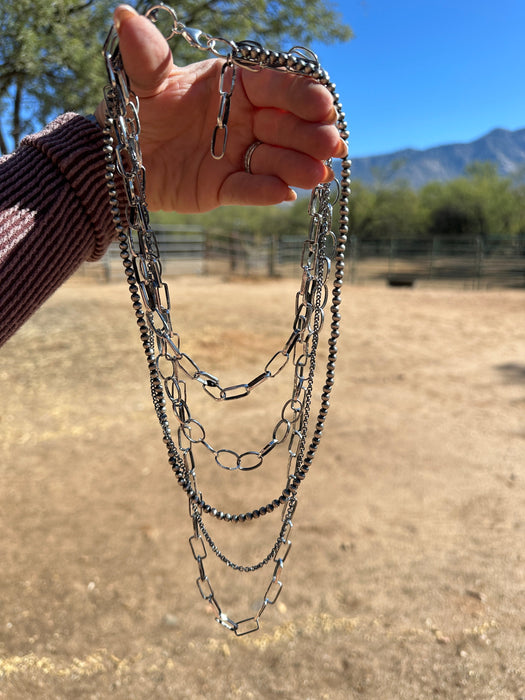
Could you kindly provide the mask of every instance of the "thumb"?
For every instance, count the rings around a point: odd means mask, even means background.
[[[114,24],[119,36],[120,49],[125,69],[130,81],[133,91],[140,97],[148,97],[158,93],[169,75],[173,65],[172,55],[168,43],[150,20],[138,14],[135,9],[128,5],[119,5],[114,12]]]

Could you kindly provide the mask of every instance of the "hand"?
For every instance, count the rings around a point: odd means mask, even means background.
[[[150,20],[137,14],[130,6],[119,6],[115,11],[115,25],[118,31],[123,62],[133,90],[139,98],[140,141],[146,173],[146,195],[150,210],[175,210],[179,212],[203,212],[222,205],[239,204],[267,205],[296,199],[292,186],[309,189],[319,182],[331,180],[334,174],[322,162],[331,157],[346,156],[346,144],[340,138],[335,124],[336,116],[330,92],[313,80],[275,71],[253,72],[238,68],[228,123],[228,140],[225,155],[221,160],[212,159],[210,150],[212,134],[217,122],[220,74],[223,61],[212,59],[182,67],[174,66],[168,43]],[[263,142],[253,153],[250,174],[244,171],[244,155],[254,141]],[[97,118],[103,122],[104,103],[97,108]]]

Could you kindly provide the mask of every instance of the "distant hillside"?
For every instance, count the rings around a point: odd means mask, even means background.
[[[499,172],[503,175],[511,175],[525,165],[525,129],[513,131],[502,129],[495,129],[486,135],[470,143],[445,145],[423,150],[407,149],[389,154],[352,159],[352,179],[371,184],[379,180],[385,183],[390,183],[398,179],[403,179],[416,189],[431,181],[444,181],[463,176],[467,165],[476,161],[489,161],[497,164]]]

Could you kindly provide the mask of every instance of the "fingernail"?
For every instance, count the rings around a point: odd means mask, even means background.
[[[325,177],[322,181],[326,183],[330,182],[335,179],[335,173],[332,168],[326,167],[325,168]]]
[[[116,30],[119,31],[122,21],[129,17],[138,15],[137,11],[133,7],[129,5],[120,5],[115,9],[114,14],[114,25]]]
[[[335,108],[336,107],[332,107],[328,120],[328,122],[333,124],[334,123],[337,121],[338,117],[338,113]]]
[[[348,146],[346,142],[342,139],[340,139],[337,150],[336,149],[335,157],[339,158],[343,158],[347,156],[348,154]]]
[[[297,195],[296,191],[290,188],[289,189],[287,195],[284,201],[292,202],[297,200]]]

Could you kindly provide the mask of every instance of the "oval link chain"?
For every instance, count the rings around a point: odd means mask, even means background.
[[[153,405],[162,430],[169,461],[179,483],[188,496],[194,531],[189,543],[200,574],[196,582],[202,598],[209,602],[219,623],[239,636],[259,630],[259,619],[267,606],[275,603],[282,589],[281,572],[291,546],[290,538],[299,487],[309,470],[321,439],[334,380],[340,319],[341,290],[344,273],[344,258],[349,219],[350,161],[346,159],[341,163],[341,181],[338,185],[339,229],[337,236],[332,232],[332,206],[335,202],[329,184],[318,185],[312,192],[309,204],[310,226],[301,257],[302,276],[300,288],[296,295],[292,331],[282,347],[267,362],[261,373],[248,382],[223,387],[216,376],[200,368],[192,358],[181,350],[180,336],[173,330],[168,285],[162,280],[162,268],[157,241],[150,224],[146,201],[146,176],[139,144],[140,127],[138,98],[131,93],[121,59],[117,33],[112,27],[105,42],[104,51],[108,80],[104,93],[106,104],[105,146],[108,190],[124,268],[149,369]],[[270,51],[254,41],[231,42],[185,26],[172,8],[162,4],[153,6],[145,15],[156,23],[160,11],[167,12],[173,23],[166,37],[181,36],[193,47],[224,59],[219,88],[220,101],[219,112],[211,143],[211,157],[221,158],[226,148],[228,120],[237,67],[252,70],[274,69],[309,77],[325,86],[331,94],[338,116],[337,124],[341,138],[348,139],[347,124],[335,86],[320,65],[316,55],[302,47],[295,47],[289,52]],[[260,449],[239,453],[226,447],[217,449],[208,443],[203,425],[192,416],[187,401],[186,380],[196,381],[213,400],[224,401],[244,398],[264,382],[279,375],[291,359],[293,368],[292,393],[282,408],[271,437]],[[258,468],[273,449],[286,442],[288,449],[286,485],[278,496],[267,504],[243,513],[230,514],[212,506],[204,500],[197,484],[194,449],[198,444],[208,450],[222,469],[248,471]],[[205,541],[214,554],[231,568],[241,572],[253,572],[274,561],[274,569],[260,608],[255,616],[235,622],[222,611],[205,570],[204,561],[207,555]],[[208,532],[202,516],[209,515],[226,522],[243,523],[268,514],[279,508],[283,509],[279,534],[267,556],[258,563],[248,566],[236,564],[223,554]],[[319,335],[324,322],[324,310],[330,297],[331,318],[325,379],[313,434],[308,435]],[[126,221],[120,215],[116,176],[122,180],[126,197]],[[166,410],[168,402],[179,425],[175,442]],[[335,263],[331,293],[327,290],[332,257]]]

